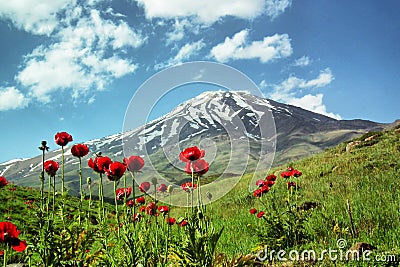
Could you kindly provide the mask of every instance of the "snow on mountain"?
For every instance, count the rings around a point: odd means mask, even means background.
[[[311,145],[322,149],[329,145],[333,145],[356,133],[382,126],[376,123],[362,120],[340,121],[296,107],[255,96],[243,91],[215,91],[211,92],[205,92],[192,99],[181,104],[167,114],[144,125],[135,129],[86,142],[89,147],[91,155],[100,152],[117,160],[121,160],[124,155],[150,155],[163,149],[168,155],[177,155],[182,144],[186,145],[200,140],[214,138],[215,143],[229,139],[233,143],[237,141],[240,145],[245,140],[250,140],[254,143],[268,141],[265,147],[265,153],[270,152],[276,147],[278,151],[282,151],[301,142],[311,142],[305,137],[326,132],[344,130],[347,135],[332,141],[328,136],[317,143]],[[5,176],[9,179],[17,181],[23,177],[36,180],[41,170],[41,156],[29,159],[18,159],[0,164],[0,174]],[[65,148],[66,160],[73,169],[78,160],[70,155],[69,148]],[[45,159],[61,160],[61,150],[48,152]],[[66,173],[76,173],[70,169],[66,169]],[[304,151],[305,155],[310,151]]]

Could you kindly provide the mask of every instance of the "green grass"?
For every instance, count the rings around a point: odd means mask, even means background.
[[[223,197],[207,206],[207,213],[217,230],[225,227],[216,249],[230,258],[253,253],[263,245],[258,231],[268,228],[264,221],[249,213],[249,208],[263,209],[268,215],[272,204],[282,211],[286,208],[287,191],[285,181],[278,174],[290,165],[304,173],[299,179],[300,187],[297,206],[307,202],[314,202],[319,205],[309,212],[303,226],[307,232],[307,238],[291,247],[284,247],[288,251],[293,248],[302,249],[310,248],[320,250],[337,247],[336,243],[338,238],[345,238],[349,247],[356,242],[366,242],[376,247],[375,254],[394,254],[400,259],[400,155],[400,128],[378,133],[378,137],[371,141],[364,141],[370,134],[353,139],[363,141],[350,152],[346,152],[346,142],[319,154],[293,162],[278,166],[263,174],[265,176],[271,173],[276,173],[278,177],[277,182],[265,198],[267,205],[263,206],[249,191],[249,184],[254,174],[245,174],[231,191]],[[10,189],[13,185],[0,189],[0,209],[3,213],[1,221],[12,220],[21,230],[22,237],[29,231],[32,220],[26,216],[26,199],[39,199],[37,190],[19,187],[13,193]],[[77,207],[78,200],[72,197],[67,199],[65,204],[73,215]],[[323,266],[361,266],[361,263],[349,262],[334,263],[326,261]],[[216,181],[211,184],[214,189],[223,188],[227,182],[227,178]],[[186,208],[172,208],[172,216],[178,217],[184,214]],[[186,199],[185,193],[175,190],[173,198]],[[347,203],[350,203],[353,225],[350,222]],[[354,226],[355,234],[350,232]],[[207,192],[207,185],[202,192]],[[364,266],[370,266],[364,262]]]

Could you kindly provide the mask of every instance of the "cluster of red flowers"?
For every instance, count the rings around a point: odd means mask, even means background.
[[[265,180],[258,180],[256,183],[256,184],[259,188],[254,191],[253,195],[257,198],[258,198],[269,192],[271,188],[275,183],[277,177],[275,175],[271,174],[266,177]]]
[[[167,206],[163,205],[159,206],[154,202],[150,202],[149,204],[141,206],[139,210],[140,213],[138,213],[133,216],[134,220],[139,220],[143,218],[142,214],[146,214],[152,216],[158,216],[162,215],[167,218],[166,219],[166,223],[169,225],[173,225],[176,223],[176,219],[172,217],[167,216],[170,210],[169,206]],[[140,197],[136,199],[136,203],[139,204],[145,204],[145,200],[144,197]],[[180,226],[185,226],[187,225],[187,221],[188,220],[184,219],[177,224]]]
[[[195,174],[200,176],[203,175],[208,172],[209,168],[209,163],[203,159],[202,159],[205,155],[205,150],[201,149],[200,149],[196,146],[192,147],[187,148],[181,152],[179,157],[181,161],[186,163],[184,171],[189,174]]]
[[[289,167],[288,170],[281,173],[282,178],[289,179],[292,177],[297,178],[301,176],[302,174],[303,173],[291,167]],[[292,188],[297,188],[297,185],[295,181],[288,181],[287,184],[288,191],[289,190]]]
[[[253,193],[256,198],[260,198],[261,197],[265,194],[270,191],[271,187],[275,184],[277,177],[273,174],[266,176],[265,180],[260,180],[256,181],[256,185],[259,187]],[[287,171],[282,172],[281,175],[282,177],[287,179],[293,177],[297,178],[301,176],[302,174],[301,172],[291,167],[289,167]],[[257,209],[253,208],[251,209],[250,210],[250,214],[255,215],[256,213],[258,218],[262,218],[265,214],[265,212],[263,211],[259,211],[258,213]],[[292,181],[288,181],[287,184],[288,189],[294,188],[298,188],[296,182]]]
[[[9,183],[4,176],[0,176],[0,188],[4,187]]]
[[[21,252],[25,250],[27,246],[27,244],[25,240],[20,240],[18,237],[20,232],[14,224],[10,222],[0,222],[0,243],[5,243],[10,246],[16,251]]]

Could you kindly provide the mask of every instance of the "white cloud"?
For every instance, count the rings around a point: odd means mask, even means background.
[[[271,19],[274,19],[284,12],[286,8],[290,7],[291,5],[292,0],[266,0],[266,7],[265,7],[267,15],[271,17]]]
[[[0,111],[4,111],[18,109],[26,107],[28,104],[28,100],[19,90],[14,87],[0,87]]]
[[[145,39],[135,32],[124,22],[120,21],[116,23],[110,20],[106,20],[101,17],[100,12],[92,9],[89,16],[82,16],[73,25],[69,25],[59,30],[56,35],[57,39],[53,44],[36,48],[31,54],[27,56],[23,66],[16,78],[22,85],[28,87],[31,95],[41,101],[50,102],[50,94],[60,90],[71,90],[74,99],[86,94],[90,90],[104,90],[106,85],[114,79],[136,71],[137,65],[119,55],[123,48],[136,48],[143,44]],[[82,14],[78,11],[72,13],[76,15]]]
[[[303,67],[307,66],[311,64],[311,60],[308,56],[304,56],[299,58],[294,61],[293,66]]]
[[[175,57],[170,59],[167,63],[157,64],[154,69],[159,69],[175,65],[180,64],[184,61],[189,59],[192,56],[198,53],[205,45],[205,43],[201,40],[198,41],[193,43],[188,43],[183,46],[178,52]]]
[[[176,19],[173,26],[173,30],[166,33],[167,39],[167,45],[171,43],[177,42],[183,39],[185,35],[185,28],[191,28],[194,26],[186,19],[181,19],[183,20]]]
[[[146,17],[149,19],[155,18],[174,19],[174,18],[193,17],[195,22],[207,24],[211,24],[225,16],[233,16],[245,19],[252,19],[262,14],[267,6],[270,6],[265,2],[275,2],[273,1],[255,0],[217,0],[219,1],[211,0],[195,0],[191,1],[183,0],[136,0],[140,6],[144,8]],[[280,1],[275,1],[276,2],[282,2]]]
[[[220,62],[226,62],[230,60],[245,59],[259,59],[261,63],[266,63],[273,60],[290,56],[292,53],[292,49],[289,37],[287,34],[276,35],[264,37],[263,41],[253,41],[249,44],[247,40],[250,31],[246,29],[235,34],[232,38],[226,37],[224,42],[214,46],[211,50],[211,56]]]
[[[332,113],[327,111],[325,104],[323,102],[323,94],[320,93],[315,95],[313,94],[304,94],[303,90],[311,90],[316,88],[320,88],[328,85],[334,80],[334,76],[329,68],[325,69],[326,70],[321,71],[317,78],[309,80],[299,78],[292,76],[287,79],[281,83],[276,85],[271,85],[273,90],[269,95],[270,98],[276,101],[285,103],[300,107],[308,110],[328,116],[337,119],[341,119],[340,115]],[[261,82],[266,86],[266,83]],[[302,93],[301,97],[299,95]]]
[[[0,18],[8,19],[18,28],[34,34],[44,35],[48,35],[54,31],[58,24],[57,13],[70,5],[75,5],[75,0],[43,0],[39,1],[35,0],[14,0],[12,1],[0,1]]]

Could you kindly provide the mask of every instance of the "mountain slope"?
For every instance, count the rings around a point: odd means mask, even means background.
[[[99,151],[115,160],[121,160],[126,155],[143,155],[146,162],[143,179],[156,175],[161,175],[162,179],[176,183],[185,178],[181,171],[184,165],[179,162],[178,156],[182,148],[191,145],[198,145],[205,148],[208,152],[205,158],[213,164],[208,176],[217,176],[222,173],[236,175],[245,172],[253,172],[259,163],[267,168],[274,159],[274,164],[279,164],[314,153],[366,132],[382,128],[383,124],[361,120],[353,120],[347,121],[337,120],[296,107],[251,95],[245,92],[220,91],[216,92],[206,92],[180,105],[164,116],[136,129],[123,133],[97,139],[86,142],[92,154]],[[17,184],[26,185],[34,185],[39,183],[38,177],[41,170],[41,156],[29,159],[14,160],[0,165],[0,174]],[[78,160],[71,156],[70,150],[66,147],[66,181],[71,193],[76,194],[78,186],[77,177]],[[61,149],[47,153],[46,158],[61,162]],[[83,172],[84,177],[93,176],[93,172],[86,167]],[[276,147],[275,159],[273,156]]]

